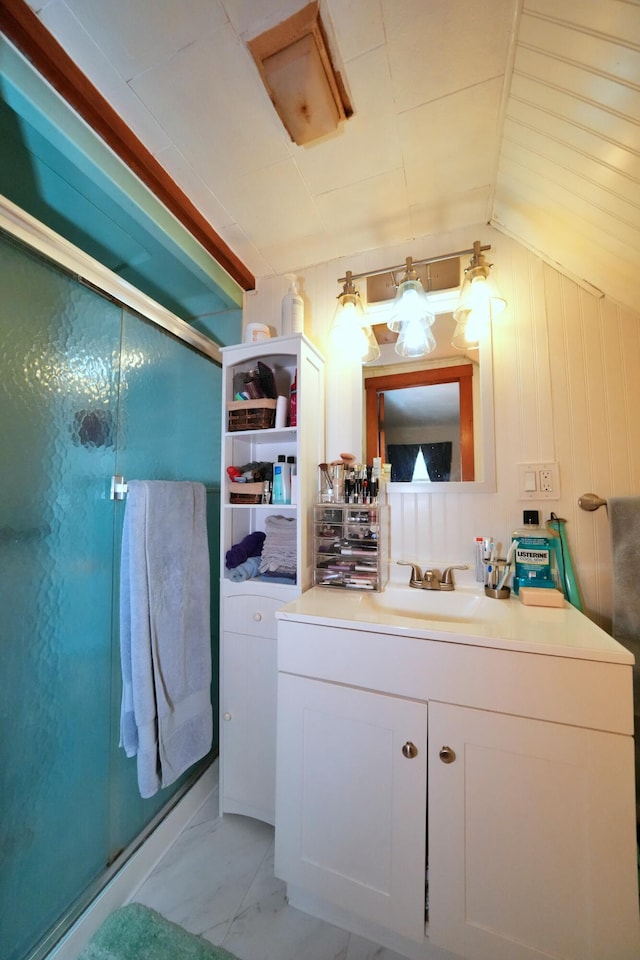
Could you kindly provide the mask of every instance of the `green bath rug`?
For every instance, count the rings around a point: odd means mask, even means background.
[[[115,911],[103,923],[79,956],[77,960],[238,960],[232,954],[202,938],[167,920],[156,912],[140,904],[131,903]]]

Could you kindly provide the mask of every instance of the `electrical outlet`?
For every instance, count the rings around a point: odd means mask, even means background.
[[[518,500],[555,500],[560,499],[559,468],[557,463],[524,463],[518,465]]]
[[[539,481],[540,491],[543,493],[553,493],[553,488],[552,471],[548,469],[543,469],[539,471]]]

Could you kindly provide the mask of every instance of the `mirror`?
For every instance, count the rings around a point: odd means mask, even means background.
[[[495,487],[492,357],[490,331],[486,334],[478,349],[465,354],[450,347],[454,324],[451,313],[437,315],[433,329],[438,349],[420,361],[404,361],[394,352],[393,343],[381,343],[381,357],[375,364],[363,367],[363,382],[367,462],[379,454],[390,463],[388,446],[396,446],[390,461],[394,464],[392,478],[393,492],[492,492]],[[385,326],[378,331],[379,340],[394,339]]]

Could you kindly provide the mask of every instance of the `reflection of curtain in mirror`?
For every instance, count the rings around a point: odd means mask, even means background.
[[[446,441],[439,443],[407,444],[389,444],[387,448],[388,459],[391,464],[391,482],[408,482],[412,480],[418,454],[422,452],[431,482],[444,481],[449,481],[450,477],[452,450],[452,441]]]
[[[416,461],[420,448],[420,444],[388,444],[387,449],[387,453],[388,459],[391,464],[391,482],[410,482],[412,479]]]
[[[446,441],[438,443],[427,443],[421,444],[421,450],[424,457],[430,480],[433,482],[450,480],[452,452],[452,441]]]

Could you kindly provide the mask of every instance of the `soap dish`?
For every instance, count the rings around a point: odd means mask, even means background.
[[[510,587],[503,587],[499,589],[496,587],[491,587],[485,584],[484,591],[486,596],[491,598],[498,599],[505,599],[509,598],[510,594]]]

